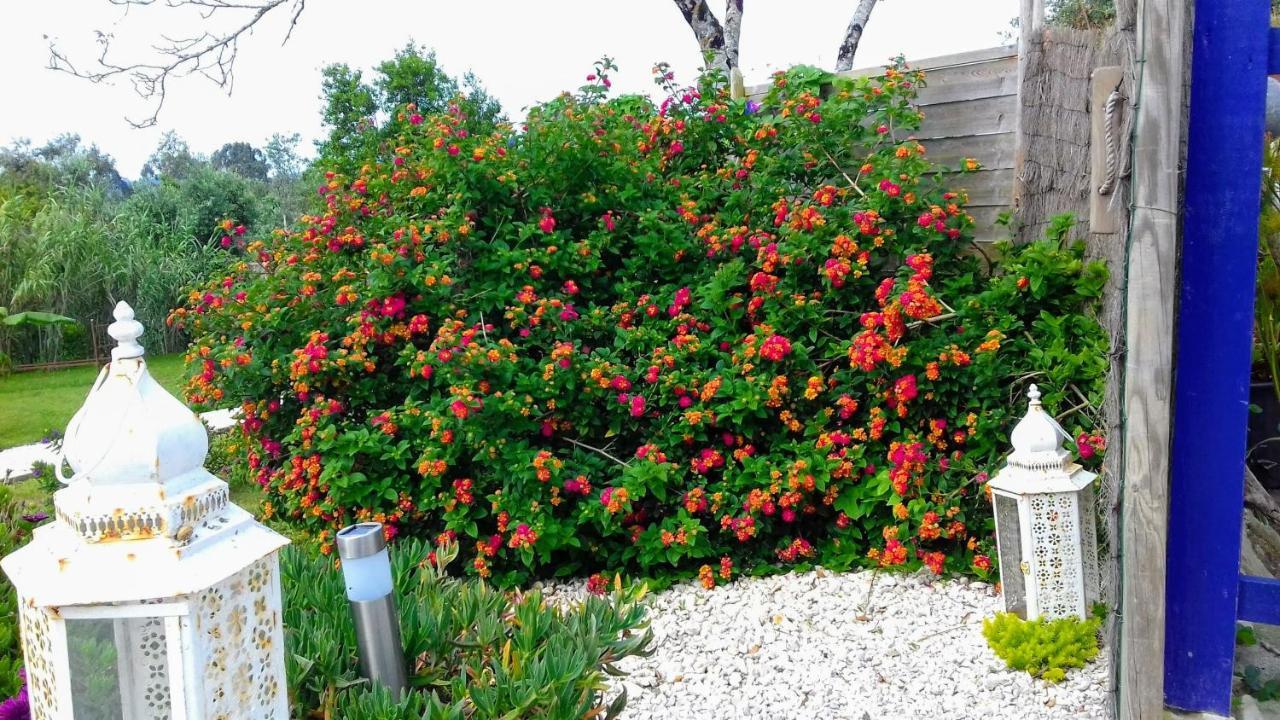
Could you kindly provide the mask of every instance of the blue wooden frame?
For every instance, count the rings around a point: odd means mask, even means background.
[[[1164,693],[1167,707],[1229,716],[1237,619],[1280,623],[1280,581],[1240,576],[1239,563],[1242,522],[1244,462],[1258,234],[1259,204],[1267,72],[1280,70],[1280,34],[1270,30],[1269,0],[1196,0],[1195,8],[1176,352],[1168,542],[1166,639]]]

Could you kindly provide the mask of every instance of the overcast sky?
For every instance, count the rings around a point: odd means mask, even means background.
[[[97,54],[96,30],[115,34],[116,61],[146,59],[147,48],[163,34],[184,36],[202,25],[199,17],[158,0],[151,7],[124,9],[104,0],[43,0],[5,3],[0,38],[0,145],[24,137],[40,143],[62,132],[75,132],[116,158],[121,174],[135,178],[164,129],[175,129],[198,152],[208,154],[229,140],[246,140],[259,145],[274,132],[301,132],[306,150],[320,133],[320,67],[338,61],[369,69],[411,40],[435,48],[444,67],[453,74],[473,70],[513,117],[523,108],[578,86],[596,58],[608,53],[621,68],[613,85],[618,91],[651,92],[651,66],[659,60],[671,63],[679,79],[691,79],[700,60],[695,40],[672,0],[310,0],[288,45],[281,45],[288,22],[287,7],[279,9],[241,42],[234,91],[230,96],[202,77],[190,77],[173,83],[157,128],[134,130],[124,117],[145,118],[149,111],[125,82],[99,86],[47,69],[50,40],[86,68]],[[1017,10],[1017,0],[882,0],[871,17],[854,65],[879,65],[897,53],[922,58],[997,45]],[[740,53],[748,85],[763,82],[771,71],[802,62],[831,68],[855,0],[746,0]]]

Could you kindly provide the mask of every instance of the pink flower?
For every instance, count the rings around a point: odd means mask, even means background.
[[[776,362],[780,361],[792,352],[792,347],[790,341],[786,338],[780,335],[772,335],[763,342],[760,348],[760,356],[765,359]]]
[[[423,120],[423,116],[421,114],[415,113],[410,116],[409,121],[413,125],[418,125],[422,124]]]
[[[645,400],[643,396],[639,395],[633,395],[630,400],[630,413],[632,417],[640,417],[644,415],[645,409]]]

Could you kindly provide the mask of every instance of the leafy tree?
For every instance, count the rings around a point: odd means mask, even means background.
[[[165,177],[179,181],[191,174],[203,161],[192,153],[187,143],[171,129],[163,134],[159,143],[142,169],[142,179],[154,180]]]
[[[363,82],[362,71],[352,69],[344,63],[326,66],[322,71],[322,90],[321,99],[324,104],[322,122],[329,132],[328,138],[318,144],[321,155],[337,157],[352,157],[360,146],[365,131],[373,126],[373,119],[378,106],[373,88]]]
[[[265,182],[268,178],[270,168],[264,152],[247,142],[237,141],[226,143],[211,155],[211,164],[214,169],[231,172],[245,178]]]
[[[269,170],[270,177],[274,179],[295,180],[300,177],[307,162],[302,158],[298,151],[301,138],[300,134],[295,132],[289,135],[278,133],[273,134],[266,145],[263,151]]]
[[[1115,9],[1114,0],[1049,0],[1046,4],[1046,19],[1049,24],[1070,27],[1078,29],[1090,29],[1104,27],[1115,19]]]
[[[43,191],[54,187],[85,186],[101,185],[113,196],[120,197],[129,192],[129,185],[116,169],[114,160],[95,145],[84,147],[78,135],[67,133],[58,136],[39,148],[34,148],[29,140],[23,139],[16,141],[8,148],[0,149],[0,181],[10,186]]]
[[[379,64],[372,82],[366,81],[362,72],[343,64],[330,65],[323,70],[322,99],[324,103],[323,120],[330,135],[317,145],[323,163],[343,168],[390,136],[388,120],[401,107],[412,103],[420,114],[444,113],[455,100],[464,111],[470,132],[486,132],[502,120],[500,103],[485,90],[475,76],[468,73],[459,81],[444,71],[433,51],[409,42],[391,59]]]

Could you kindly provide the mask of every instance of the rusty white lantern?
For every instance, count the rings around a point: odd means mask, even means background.
[[[1062,445],[1069,436],[1042,407],[1038,387],[1030,385],[1028,411],[1012,432],[1013,452],[1008,456],[1005,467],[988,483],[993,499],[1001,580],[1005,609],[1026,619],[1076,617],[1085,618],[1099,594],[1099,589],[1093,483],[1097,475],[1083,469]]]
[[[31,543],[0,561],[18,593],[20,630],[33,720],[86,718],[215,720],[287,718],[278,552],[288,540],[259,524],[249,513],[230,502],[227,483],[203,469],[209,438],[200,419],[150,377],[138,339],[144,330],[127,304],[119,303],[108,331],[118,344],[85,401],[68,426],[62,450],[73,473],[55,495],[56,519],[36,529]]]

